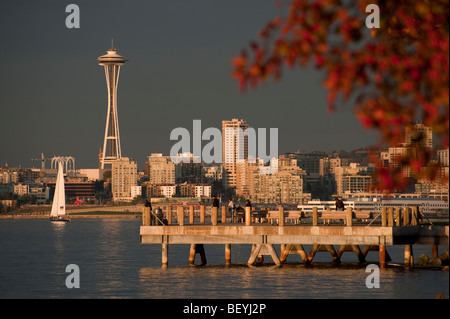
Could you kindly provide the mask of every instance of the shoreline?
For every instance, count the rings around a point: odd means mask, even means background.
[[[142,217],[142,213],[134,212],[85,212],[81,213],[69,213],[70,218],[73,219],[90,218],[88,219],[96,218],[100,219],[101,218],[124,218],[133,219]],[[42,213],[38,214],[12,214],[0,215],[0,220],[5,219],[47,219],[50,217],[50,213]]]

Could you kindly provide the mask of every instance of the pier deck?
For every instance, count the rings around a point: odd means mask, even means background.
[[[402,227],[354,226],[350,227],[346,226],[266,226],[261,225],[251,226],[229,224],[217,226],[203,225],[173,226],[140,226],[141,244],[189,244],[193,243],[204,244],[301,244],[310,245],[314,244],[333,245],[389,245],[408,244],[431,245],[449,245],[449,226],[406,226]]]
[[[203,223],[194,223],[194,209],[189,209],[189,217],[185,213],[183,207],[178,207],[176,214],[178,225],[172,223],[171,208],[166,212],[165,217],[160,210],[159,218],[148,209],[144,208],[143,217],[143,224],[140,228],[140,243],[145,244],[162,244],[162,261],[163,267],[168,265],[168,244],[191,244],[191,250],[189,262],[192,266],[196,254],[200,254],[203,264],[207,263],[203,247],[204,244],[224,244],[226,265],[230,263],[231,257],[231,244],[252,244],[253,247],[248,264],[252,264],[259,255],[270,255],[275,263],[279,265],[285,260],[289,254],[299,254],[306,263],[311,263],[317,251],[328,251],[332,256],[334,261],[338,262],[344,251],[352,251],[356,253],[360,261],[364,261],[368,251],[379,250],[380,266],[384,267],[389,257],[385,246],[398,245],[405,245],[405,264],[413,264],[412,245],[432,245],[433,254],[437,253],[437,245],[449,245],[449,226],[419,225],[419,215],[413,210],[405,209],[404,213],[398,210],[386,209],[380,214],[381,224],[374,225],[367,220],[366,224],[353,225],[354,220],[357,216],[351,208],[344,212],[336,214],[337,219],[344,219],[344,224],[318,224],[321,212],[326,220],[334,216],[327,212],[314,211],[310,222],[285,224],[286,216],[292,216],[292,212],[286,212],[280,208],[277,224],[269,224],[268,219],[264,222],[248,209],[245,213],[244,223],[231,223],[231,219],[227,217],[226,210],[222,209],[222,222],[218,222],[218,209],[211,209],[211,224],[205,224],[205,207],[200,212],[200,219]],[[273,245],[281,245],[281,259],[275,251]],[[305,251],[303,245],[314,245],[308,255]],[[337,253],[333,245],[340,245]],[[184,224],[188,217],[189,224]],[[272,220],[275,218],[272,210]],[[364,246],[362,251],[359,246]],[[257,219],[260,223],[254,223]]]
[[[140,231],[142,244],[160,244],[164,243],[173,244],[187,244],[191,243],[208,244],[296,244],[329,244],[344,245],[348,244],[371,245],[392,245],[394,242],[394,232],[393,227],[377,227],[355,226],[351,227],[343,226],[271,226],[261,225],[249,226],[241,225],[237,226],[228,224],[219,226],[201,225],[173,226],[165,226],[161,227],[153,226],[142,226]]]

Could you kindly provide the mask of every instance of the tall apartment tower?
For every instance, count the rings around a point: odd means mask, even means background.
[[[433,146],[433,139],[432,128],[428,127],[421,123],[418,123],[413,126],[405,128],[405,142],[408,147],[414,143],[418,143],[420,146],[431,149]]]
[[[121,158],[121,150],[118,118],[117,105],[117,91],[120,69],[121,66],[128,60],[124,57],[117,54],[112,41],[112,45],[111,49],[107,50],[107,54],[97,58],[100,66],[104,66],[108,93],[108,104],[106,125],[104,138],[103,151],[101,154],[100,164],[102,170],[106,164],[110,164],[114,161]]]
[[[445,149],[442,149],[437,151],[437,155],[439,163],[441,163],[442,166],[447,167],[449,166],[449,148]]]
[[[138,176],[137,173],[137,162],[133,160],[126,157],[121,158],[111,162],[111,190],[113,197],[113,201],[130,201],[133,199],[132,194],[132,187],[137,185]]]
[[[161,153],[154,153],[150,155],[152,156],[148,156],[148,168],[149,180],[151,184],[175,184],[176,180],[176,166],[172,160],[170,156],[165,156]]]
[[[248,158],[248,137],[245,133],[245,130],[249,128],[248,123],[243,120],[233,119],[230,121],[226,120],[222,121],[222,162],[224,169],[224,176],[225,186],[228,187],[236,188],[236,179],[237,163]]]

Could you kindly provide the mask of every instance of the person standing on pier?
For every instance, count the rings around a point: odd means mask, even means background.
[[[345,210],[345,206],[343,201],[336,197],[335,200],[336,206],[336,210],[339,211],[343,211]]]
[[[232,222],[234,222],[235,216],[235,205],[233,201],[231,200],[233,199],[229,199],[228,204],[228,210],[229,210]]]
[[[150,201],[146,198],[145,197],[144,203],[144,207],[149,207],[150,213],[150,225],[156,224],[155,223],[155,218],[153,214],[152,209],[151,201]]]
[[[218,209],[219,205],[219,201],[216,197],[215,195],[213,196],[212,207],[217,207]]]
[[[150,211],[152,211],[152,208],[151,203],[146,197],[144,205],[146,207],[150,207]]]

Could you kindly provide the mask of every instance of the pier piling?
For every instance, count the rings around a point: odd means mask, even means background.
[[[308,258],[303,246],[304,245],[298,244],[282,244],[281,247],[281,251],[280,262],[283,263],[285,262],[289,254],[299,254],[303,262],[306,263],[308,262]]]
[[[279,206],[279,226],[284,226],[284,208],[283,206]]]
[[[225,244],[225,265],[231,265],[231,244]]]
[[[211,210],[211,225],[213,226],[217,226],[218,220],[218,207],[212,207]]]
[[[394,225],[394,212],[393,207],[389,207],[388,209],[387,216],[388,225],[389,227],[393,227]]]
[[[414,265],[414,261],[413,250],[412,245],[405,245],[404,256],[404,262],[405,266],[412,266]]]
[[[168,267],[168,245],[167,243],[163,243],[162,246],[162,268],[164,268],[164,269]]]
[[[222,209],[221,214],[221,220],[222,224],[225,224],[226,222],[226,218],[227,208],[224,204],[221,209]]]
[[[417,208],[418,207],[413,207],[411,213],[411,225],[413,226],[417,226],[419,223],[419,212]]]
[[[273,258],[272,259],[277,266],[281,265],[281,263],[275,250],[273,246],[274,245],[266,244],[253,244],[252,252],[248,262],[249,265],[253,265],[255,261],[258,256],[269,255]]]
[[[150,207],[144,207],[142,217],[143,220],[142,221],[143,226],[150,226],[151,218],[151,216]]]
[[[203,224],[205,223],[205,207],[206,206],[202,205],[200,207],[200,223]]]
[[[404,256],[404,265],[408,267],[414,265],[413,245],[430,245],[433,258],[438,255],[438,245],[448,245],[448,226],[432,225],[419,225],[420,217],[418,210],[406,207],[402,209],[384,208],[381,215],[381,224],[353,225],[353,219],[363,219],[372,216],[370,212],[354,211],[348,207],[345,212],[324,211],[320,212],[314,206],[311,216],[313,221],[308,224],[298,224],[298,219],[304,212],[284,210],[283,206],[279,206],[277,211],[252,211],[249,207],[245,207],[244,222],[226,224],[226,206],[222,206],[221,213],[222,224],[218,225],[218,207],[211,207],[211,225],[204,225],[206,206],[200,205],[200,224],[194,223],[195,211],[194,205],[189,205],[189,217],[185,216],[185,205],[177,205],[177,224],[173,225],[172,206],[164,206],[166,214],[157,206],[153,212],[159,216],[154,222],[149,207],[142,207],[142,225],[140,229],[140,243],[145,244],[162,244],[161,260],[163,268],[168,267],[168,256],[169,244],[190,244],[189,264],[194,265],[195,257],[199,253],[201,266],[206,264],[205,244],[223,244],[225,248],[225,265],[231,265],[231,244],[253,244],[248,263],[250,265],[263,260],[263,256],[270,255],[277,266],[285,262],[289,254],[299,254],[304,263],[311,263],[317,252],[325,251],[329,253],[335,263],[339,263],[344,252],[355,252],[360,262],[365,261],[368,251],[378,251],[380,267],[385,267],[391,259],[386,248],[390,245],[403,245],[405,249]],[[335,222],[318,226],[318,218],[325,220],[343,220],[340,225]],[[281,255],[279,259],[273,245],[281,245]],[[306,253],[303,245],[312,245],[310,252]],[[278,227],[273,225],[272,220],[278,220]],[[163,220],[164,215],[167,222],[161,223],[156,220]],[[339,245],[337,253],[333,245]],[[358,246],[364,245],[363,252]],[[252,212],[256,220],[252,222]]]
[[[346,212],[346,225],[347,227],[351,227],[352,226],[353,212],[352,207],[347,207]]]
[[[312,214],[312,224],[313,226],[317,226],[318,224],[318,211],[317,207],[313,207]]]
[[[190,206],[189,207],[189,222],[190,224],[194,224],[194,206],[192,205]]]
[[[386,246],[384,245],[379,245],[379,262],[380,268],[385,268],[386,264]]]
[[[200,266],[203,266],[207,264],[206,256],[203,244],[191,244],[190,248],[189,261],[189,265],[191,266],[195,266],[195,258],[196,254],[199,254],[200,260]]]
[[[399,207],[398,206],[395,210],[394,216],[395,220],[395,225],[396,227],[400,227],[402,224],[402,217],[401,208]]]
[[[438,253],[438,245],[433,244],[432,247],[432,258],[437,258],[439,254]]]
[[[353,252],[357,255],[359,262],[364,262],[365,260],[365,258],[361,251],[360,247],[357,245],[340,245],[340,246],[337,253],[337,256],[340,260],[344,252]]]
[[[410,212],[409,207],[405,207],[402,212],[403,214],[402,213],[403,226],[408,226],[410,223]]]
[[[313,246],[310,251],[307,257],[308,261],[308,263],[311,263],[315,256],[317,252],[325,251],[329,252],[332,257],[334,263],[339,263],[340,261],[340,259],[337,254],[335,250],[333,245],[313,244]]]
[[[172,209],[171,205],[168,205],[167,207],[166,218],[169,226],[170,225],[172,224]]]
[[[177,210],[177,214],[178,222],[179,226],[184,226],[184,207],[182,206],[178,206]]]
[[[387,216],[386,207],[382,207],[381,210],[381,225],[382,227],[386,227],[387,225]]]
[[[246,226],[250,226],[251,224],[251,207],[245,207],[245,224]]]

